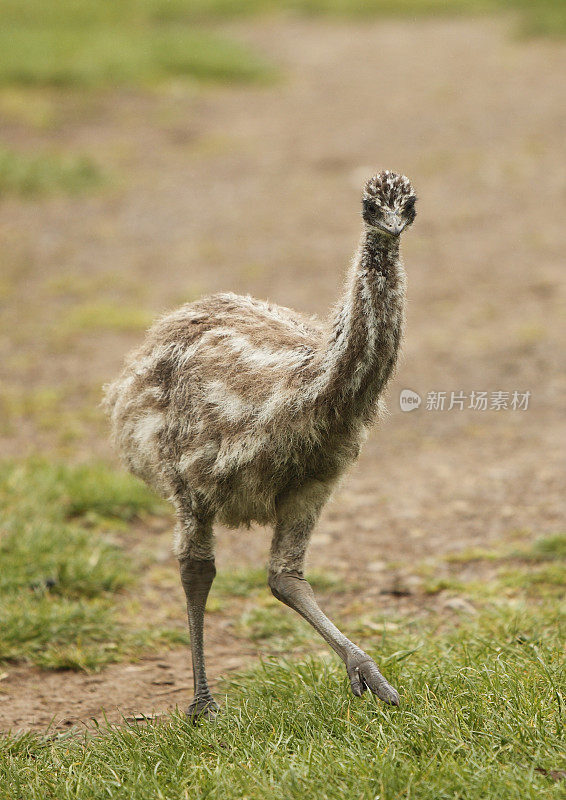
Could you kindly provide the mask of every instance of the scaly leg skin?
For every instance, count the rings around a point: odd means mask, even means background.
[[[194,697],[187,711],[194,723],[201,719],[213,720],[219,709],[209,690],[205,667],[203,633],[204,635],[204,616],[207,597],[216,573],[214,559],[197,559],[186,557],[179,558],[181,580],[186,596],[192,656],[194,691]]]
[[[269,577],[269,585],[274,596],[304,617],[344,661],[354,695],[360,696],[368,689],[389,705],[399,705],[399,695],[381,674],[372,658],[343,635],[319,608],[310,585],[303,575],[303,566],[311,532],[321,509],[327,497],[327,490],[321,482],[313,481],[286,497],[278,508],[278,519],[271,546]]]
[[[269,585],[275,597],[296,611],[308,621],[344,661],[354,695],[360,696],[368,689],[388,704],[398,706],[400,701],[398,693],[387,681],[380,672],[373,659],[341,633],[337,627],[324,615],[317,603],[309,583],[298,570],[270,572]]]

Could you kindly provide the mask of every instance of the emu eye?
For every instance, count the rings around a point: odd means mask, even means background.
[[[414,209],[416,201],[416,197],[412,195],[406,202],[404,207],[405,211],[411,211]]]
[[[363,203],[363,208],[364,212],[368,214],[372,214],[376,213],[377,209],[375,202],[368,198],[364,198]]]

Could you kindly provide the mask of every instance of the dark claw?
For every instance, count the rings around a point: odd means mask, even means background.
[[[363,693],[368,689],[379,698],[389,705],[398,706],[400,702],[399,694],[388,682],[380,672],[373,660],[368,659],[351,666],[348,669],[352,690],[355,696],[361,697]]]

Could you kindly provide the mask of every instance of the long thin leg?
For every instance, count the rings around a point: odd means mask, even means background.
[[[179,561],[181,580],[186,597],[193,669],[194,697],[188,709],[188,714],[195,719],[199,717],[213,717],[219,709],[211,694],[206,675],[204,651],[204,617],[207,598],[216,573],[212,529],[212,519],[206,515],[195,513],[194,505],[184,504],[178,508],[179,522],[176,537],[176,550]]]
[[[214,560],[193,559],[188,557],[179,559],[181,579],[186,596],[192,656],[194,691],[194,697],[188,709],[188,715],[195,717],[201,715],[210,716],[217,712],[218,707],[210,692],[206,674],[204,652],[204,618],[206,602],[216,571]]]
[[[296,611],[313,626],[345,663],[353,693],[360,697],[367,688],[388,704],[399,705],[399,694],[386,680],[371,657],[348,639],[324,614],[317,603],[310,585],[303,575],[304,558],[312,526],[312,518],[301,526],[297,520],[291,522],[281,520],[276,527],[271,549],[269,585],[275,597]]]

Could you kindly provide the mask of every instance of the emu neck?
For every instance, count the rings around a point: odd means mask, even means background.
[[[330,403],[336,412],[342,414],[352,413],[370,421],[378,397],[383,391],[393,371],[398,355],[402,336],[405,290],[405,273],[399,254],[399,240],[365,228],[348,275],[346,291],[330,320],[330,333],[321,364],[322,369],[318,379],[318,400]]]

